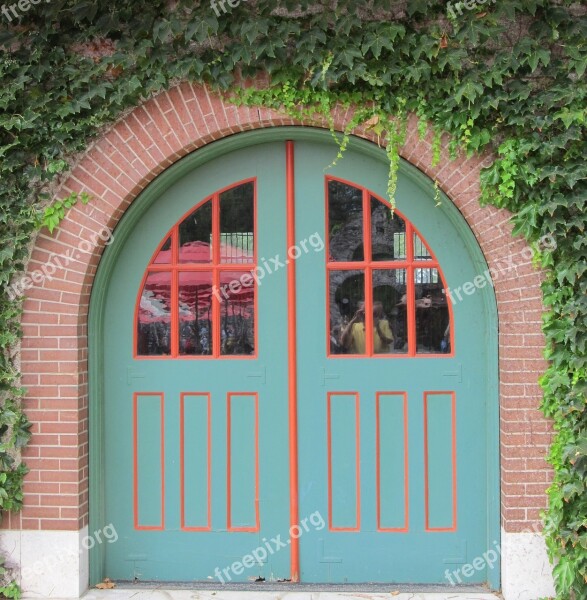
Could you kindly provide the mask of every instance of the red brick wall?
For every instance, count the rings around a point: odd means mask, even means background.
[[[32,529],[78,529],[88,521],[88,408],[87,319],[90,289],[103,247],[102,242],[28,291],[24,307],[21,364],[23,383],[29,390],[24,406],[33,424],[33,439],[23,454],[31,470],[25,482],[25,507],[21,514],[5,517],[4,527]],[[435,180],[461,211],[478,240],[489,265],[500,273],[495,283],[499,311],[502,505],[502,521],[507,531],[518,531],[535,524],[546,500],[544,492],[552,475],[544,460],[550,438],[549,425],[538,410],[541,394],[536,380],[545,367],[542,354],[540,275],[532,269],[525,242],[512,239],[508,212],[479,205],[479,172],[485,157],[448,159],[446,149],[438,167],[431,167],[431,140],[420,140],[412,120],[402,156]],[[37,237],[29,265],[29,274],[41,267],[53,252],[60,255],[77,249],[81,239],[88,240],[105,226],[112,230],[130,203],[160,172],[183,156],[209,142],[242,131],[267,127],[300,124],[271,110],[232,106],[204,87],[183,84],[131,111],[86,151],[60,192],[87,191],[95,198],[88,206],[75,206],[53,237],[44,232]],[[514,267],[504,272],[498,271],[508,255],[515,257]],[[336,126],[342,129],[347,117],[346,111],[335,112]],[[361,136],[372,140],[373,135],[359,132]]]

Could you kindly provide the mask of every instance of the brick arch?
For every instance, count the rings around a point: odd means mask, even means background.
[[[88,191],[94,198],[90,204],[73,208],[52,237],[45,231],[37,236],[28,268],[29,284],[24,305],[21,359],[22,382],[29,390],[24,406],[33,424],[33,438],[23,454],[31,470],[25,482],[25,507],[22,513],[4,520],[9,528],[78,530],[88,524],[88,370],[87,319],[92,284],[104,245],[104,228],[113,229],[132,201],[161,172],[182,157],[208,143],[242,131],[286,125],[303,125],[277,112],[261,108],[235,107],[205,87],[184,83],[157,96],[128,113],[88,149],[62,187],[61,193]],[[502,525],[506,531],[519,531],[538,522],[538,513],[546,504],[545,490],[551,475],[544,458],[550,438],[548,423],[537,409],[542,395],[536,380],[545,367],[542,352],[540,274],[532,268],[529,249],[523,241],[512,238],[508,211],[479,206],[479,172],[487,157],[459,158],[450,162],[444,141],[442,161],[433,168],[430,139],[419,139],[415,119],[411,119],[401,156],[436,181],[461,212],[474,233],[490,267],[494,269],[499,318],[500,370]],[[53,255],[61,255],[64,266],[48,276],[38,276]],[[337,110],[334,115],[336,127],[342,131],[347,120],[346,111]],[[374,135],[358,130],[357,136],[376,142]],[[80,253],[80,240],[88,240],[84,247]]]

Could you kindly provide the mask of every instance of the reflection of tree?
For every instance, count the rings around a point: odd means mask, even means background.
[[[209,314],[207,318],[199,317],[197,327],[195,320],[189,321],[184,321],[180,323],[180,355],[211,355],[211,349],[209,333],[211,325],[211,320]]]
[[[221,222],[221,233],[250,233],[254,231],[254,184],[249,182],[223,192],[220,196]]]
[[[157,355],[167,355],[171,353],[170,300],[170,278],[168,273],[149,274],[141,296],[137,329],[138,339],[138,346],[137,350],[139,354],[148,356]]]
[[[212,203],[209,201],[202,205],[189,215],[179,226],[179,236],[180,254],[183,254],[182,250],[184,246],[188,246],[197,242],[209,245],[210,243],[212,231]]]
[[[209,334],[211,327],[211,317],[208,310],[208,314],[203,317],[201,316],[196,319],[189,321],[184,321],[180,323],[180,355],[211,355],[211,347]]]
[[[342,261],[358,261],[364,259],[363,220],[362,200],[361,195],[356,189],[340,184],[335,193],[331,191],[329,198],[329,248],[331,260]],[[388,206],[376,199],[372,198],[371,203],[371,224],[372,240],[371,245],[372,259],[376,261],[406,259],[405,221],[395,214],[392,214]]]
[[[372,257],[374,261],[406,259],[405,236],[405,221],[396,215],[392,215],[391,210],[385,205],[372,197],[371,204]]]
[[[329,181],[329,220],[331,231],[339,224],[343,223],[348,219],[350,215],[362,217],[362,191],[356,188],[337,181]]]
[[[212,351],[210,341],[209,332],[211,328],[211,285],[207,282],[201,285],[186,281],[180,284],[180,307],[179,314],[180,318],[179,329],[179,351],[181,355],[210,355]],[[190,277],[198,277],[193,273]]]
[[[170,355],[170,322],[159,321],[157,322],[139,322],[138,329],[138,354],[143,356]]]
[[[242,355],[252,354],[254,351],[253,333],[254,329],[254,313],[244,306],[237,303],[233,305],[228,298],[222,305],[224,309],[222,316],[221,340],[222,354],[227,355],[235,354]]]
[[[331,257],[339,261],[359,260],[363,259],[362,243],[363,223],[362,194],[361,190],[336,181],[329,181],[328,217],[329,221],[329,249]]]

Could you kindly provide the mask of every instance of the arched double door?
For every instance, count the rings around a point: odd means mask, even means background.
[[[170,179],[146,210],[136,211],[103,271],[99,325],[101,417],[100,510],[92,518],[117,529],[119,540],[98,550],[93,572],[119,580],[201,581],[296,580],[307,582],[451,583],[447,576],[487,551],[492,541],[494,489],[491,450],[493,322],[485,290],[452,305],[445,289],[474,279],[480,269],[452,211],[436,207],[429,193],[408,173],[400,173],[395,213],[386,202],[387,166],[366,153],[350,150],[335,168],[324,171],[334,156],[333,145],[304,140],[261,143],[228,153]],[[462,578],[463,583],[495,582],[493,567],[485,566]]]

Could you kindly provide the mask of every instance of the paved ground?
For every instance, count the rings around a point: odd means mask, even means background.
[[[162,589],[138,587],[118,588],[110,590],[99,590],[93,589],[87,592],[82,600],[499,600],[500,596],[492,593],[477,591],[450,591],[438,592],[419,586],[418,589],[427,591],[410,591],[403,585],[400,590],[394,590],[392,585],[388,591],[382,591],[379,585],[379,591],[370,591],[367,586],[361,586],[360,591],[335,591],[324,586],[314,589],[305,586],[294,591],[281,589],[274,591],[269,591],[265,589],[253,590],[249,584],[246,591],[242,589],[224,589],[194,590],[177,588],[173,589]]]

